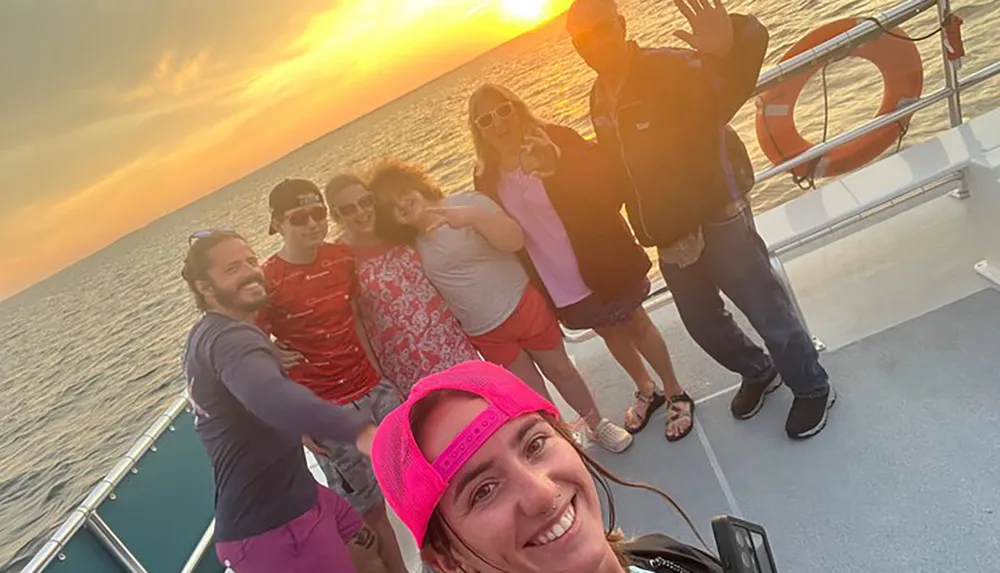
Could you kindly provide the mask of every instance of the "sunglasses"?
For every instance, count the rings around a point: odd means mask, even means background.
[[[298,227],[306,226],[311,218],[311,220],[318,223],[323,222],[327,219],[328,211],[326,207],[321,205],[317,205],[306,209],[296,211],[291,214],[287,218],[291,225]]]
[[[513,112],[513,105],[509,102],[505,102],[494,109],[484,113],[477,118],[476,117],[475,123],[482,129],[487,129],[491,127],[495,124],[495,118],[505,119],[511,116]]]
[[[578,45],[587,45],[599,40],[606,38],[614,32],[618,24],[618,20],[606,20],[599,23],[587,30],[572,36],[572,41]]]
[[[370,193],[361,197],[356,201],[337,205],[333,208],[340,217],[348,217],[356,214],[360,211],[370,211],[374,206],[374,198]]]
[[[188,236],[188,244],[190,246],[199,240],[206,238],[214,234],[222,232],[223,233],[231,233],[235,232],[233,228],[229,227],[222,227],[218,228],[197,231]]]

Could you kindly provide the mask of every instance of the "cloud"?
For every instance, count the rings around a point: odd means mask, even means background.
[[[385,72],[411,63],[417,53],[421,59],[432,59],[435,52],[446,47],[449,39],[466,32],[467,19],[480,12],[491,1],[459,0],[366,0],[342,3],[311,18],[303,31],[289,42],[283,50],[284,58],[262,69],[248,84],[242,95],[247,100],[294,94],[313,87],[321,80],[335,79],[340,83],[359,79],[375,71]]]
[[[148,99],[158,94],[164,94],[176,97],[183,95],[187,87],[198,79],[204,70],[211,52],[211,48],[204,48],[194,56],[185,60],[178,59],[176,51],[170,50],[163,53],[149,77],[143,82],[123,95],[122,99],[126,102]]]
[[[160,98],[179,90],[187,96],[205,87],[213,89],[221,80],[247,80],[246,73],[273,62],[278,49],[297,36],[308,19],[331,8],[331,0],[211,0],[171,0],[167,2],[138,2],[95,0],[18,0],[0,3],[0,76],[6,89],[0,90],[0,151],[31,141],[44,139],[96,122],[164,103]],[[121,98],[131,93],[129,103]]]
[[[464,15],[464,18],[469,18],[485,9],[489,5],[489,0],[484,0],[469,8]]]
[[[98,181],[67,197],[58,200],[47,208],[40,220],[51,223],[75,218],[85,214],[88,210],[112,200],[114,192],[118,186],[166,159],[154,150],[135,159],[111,172]]]
[[[0,255],[0,299],[134,230],[213,191],[256,168],[419,85],[526,28],[498,18],[496,0],[228,0],[139,3],[83,0],[67,3],[58,21],[51,20],[52,0],[0,4],[0,77],[10,78],[17,90],[0,90],[0,244],[21,245]],[[22,51],[25,44],[38,47],[30,53]]]
[[[26,248],[10,249],[1,254],[0,300],[63,268],[67,263],[89,255],[124,235],[215,190],[259,165],[276,159],[284,150],[260,135],[278,120],[308,122],[308,115],[297,116],[282,102],[260,102],[228,115],[223,119],[189,131],[170,146],[153,146],[73,193],[33,199],[28,203],[0,215],[0,244],[22,245]],[[280,139],[285,134],[280,130],[273,130],[268,134]]]

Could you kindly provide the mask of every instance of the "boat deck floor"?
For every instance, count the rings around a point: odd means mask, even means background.
[[[667,338],[680,380],[698,401],[696,432],[676,444],[663,438],[663,411],[658,413],[628,451],[615,456],[594,448],[590,450],[616,474],[663,488],[686,509],[711,545],[710,518],[727,512],[766,526],[781,573],[816,573],[946,571],[959,572],[1000,571],[1000,491],[995,482],[1000,466],[1000,344],[1000,295],[972,270],[980,257],[967,225],[965,203],[943,196],[793,260],[786,266],[810,327],[829,347],[820,357],[840,395],[825,431],[808,441],[792,442],[782,431],[792,395],[785,388],[774,393],[756,418],[742,422],[732,419],[727,408],[738,377],[715,364],[686,334],[673,305],[657,310],[652,317]],[[599,339],[571,345],[569,350],[592,388],[605,415],[619,420],[634,391],[624,371],[614,362]],[[652,493],[615,488],[618,523],[629,534],[659,531],[693,542],[682,521]],[[399,537],[414,571],[420,570],[410,535],[399,526]]]
[[[1000,291],[983,291],[829,353],[823,360],[840,395],[827,428],[815,439],[800,443],[786,439],[781,431],[792,396],[787,390],[773,394],[756,418],[738,423],[728,414],[729,393],[703,401],[697,411],[698,432],[682,442],[666,445],[655,424],[623,456],[597,455],[618,473],[649,482],[667,491],[683,505],[710,541],[711,531],[707,525],[713,516],[728,512],[766,526],[782,573],[847,573],[861,571],[1000,571],[1000,491],[995,482],[1000,462],[1000,398],[998,342],[1000,338]],[[662,529],[689,538],[682,522],[646,492],[617,489],[616,506],[621,524],[635,533]]]

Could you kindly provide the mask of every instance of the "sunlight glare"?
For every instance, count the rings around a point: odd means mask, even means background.
[[[504,13],[508,15],[519,19],[533,21],[538,20],[542,15],[548,0],[501,0],[501,8]]]

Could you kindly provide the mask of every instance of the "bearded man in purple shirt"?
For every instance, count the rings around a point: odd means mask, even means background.
[[[182,273],[203,315],[190,331],[184,356],[184,367],[198,434],[213,464],[215,487],[216,550],[221,562],[240,573],[339,571],[354,572],[351,546],[368,543],[360,516],[346,501],[316,482],[306,464],[302,436],[356,445],[361,452],[369,453],[375,427],[353,410],[329,404],[286,376],[278,349],[254,323],[254,314],[268,299],[257,257],[241,235],[227,229],[192,234]]]

